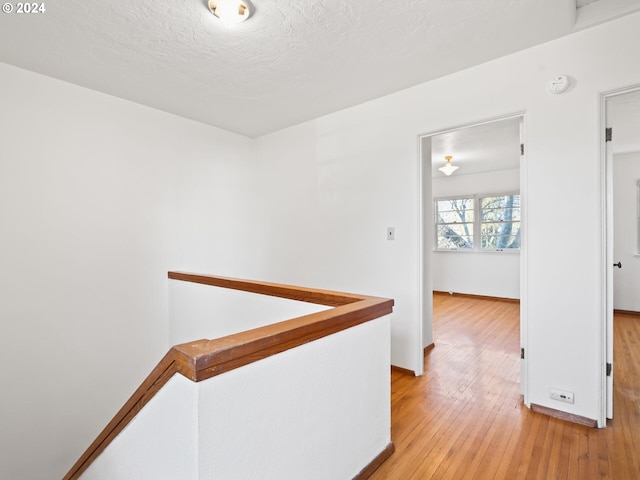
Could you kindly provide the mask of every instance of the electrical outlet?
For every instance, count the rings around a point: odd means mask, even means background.
[[[572,392],[560,390],[558,389],[550,388],[550,398],[556,400],[564,402],[574,404],[574,393]]]

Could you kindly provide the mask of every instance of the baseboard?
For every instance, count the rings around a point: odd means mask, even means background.
[[[391,371],[407,375],[416,376],[414,371],[401,367],[393,365],[391,365]]]
[[[416,372],[405,368],[393,365],[391,365],[391,371],[394,372],[394,371],[401,374],[406,375],[416,376]],[[432,343],[424,347],[424,355],[425,355],[435,347],[435,343]]]
[[[486,296],[482,295],[459,293],[455,292],[451,292],[435,291],[434,289],[433,294],[438,295],[454,295],[458,297],[467,298],[480,299],[498,301],[510,303],[515,303],[520,304],[520,299],[502,297]]]
[[[354,480],[366,480],[394,453],[395,449],[393,442],[389,442],[385,448],[366,466],[352,479]]]
[[[531,406],[532,411],[544,414],[556,418],[578,424],[588,427],[595,428],[597,427],[597,422],[596,420],[562,411],[532,403]]]
[[[640,317],[640,312],[636,311],[614,309],[614,314],[626,315],[631,316],[636,316]]]

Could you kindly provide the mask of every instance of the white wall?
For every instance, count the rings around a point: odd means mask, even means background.
[[[603,421],[600,388],[603,362],[600,357],[603,303],[600,131],[600,93],[640,82],[640,67],[634,46],[640,42],[640,15],[635,14],[473,68],[257,139],[264,182],[260,187],[266,202],[262,236],[270,247],[269,261],[277,281],[308,283],[396,298],[392,325],[392,363],[415,370],[421,344],[411,340],[418,330],[419,254],[418,136],[524,111],[524,138],[527,148],[522,191],[528,221],[523,232],[523,252],[526,276],[522,289],[522,314],[526,318],[528,401]],[[557,248],[557,234],[566,235],[566,219],[557,213],[558,201],[569,211],[581,242],[571,242],[571,248]],[[574,86],[565,95],[553,96],[545,91],[547,81],[560,73],[574,78]],[[575,404],[569,405],[549,399],[550,386],[575,392]],[[386,226],[396,227],[396,241],[383,240]],[[265,215],[274,206],[280,213]],[[316,254],[303,259],[305,251]]]
[[[506,298],[520,298],[520,253],[507,252],[434,251],[432,264],[433,290],[438,291],[472,294]],[[515,192],[520,190],[520,169],[512,169],[474,174],[460,175],[453,175],[449,177],[433,177],[433,198],[461,195],[488,194]]]
[[[169,285],[169,344],[175,345],[201,339],[214,339],[274,323],[325,310],[331,307],[265,295],[262,295],[182,281],[170,280]]]
[[[134,418],[130,423],[89,466],[80,477],[83,480],[146,480],[171,480],[175,479],[190,480],[200,480],[199,471],[199,385],[176,373],[167,383]]]
[[[389,320],[388,315],[239,368],[196,384],[176,375],[150,402],[83,475],[82,479],[111,480],[190,480],[317,479],[351,479],[390,443]]]
[[[613,160],[614,243],[614,262],[621,261],[622,269],[614,268],[614,309],[640,312],[640,251],[638,251],[638,238],[640,234],[640,217],[638,191],[637,183],[640,179],[640,152],[614,155]]]
[[[252,253],[243,251],[246,226],[244,199],[251,179],[246,170],[247,139],[190,121],[9,66],[0,63],[0,326],[0,371],[2,426],[0,430],[0,478],[31,480],[62,477],[169,348],[168,337],[167,270],[196,265],[198,249],[208,251],[207,266],[233,276],[233,265],[244,268]]]
[[[392,298],[396,301],[392,318],[392,363],[413,370],[417,369],[419,341],[417,337],[418,299],[418,216],[417,139],[415,134],[391,118],[380,119],[380,111],[368,116],[369,104],[256,139],[256,149],[258,174],[263,180],[256,190],[258,197],[266,200],[255,204],[262,217],[260,237],[263,241],[265,254],[263,267],[273,281],[318,287]],[[396,241],[386,240],[386,227],[395,227]]]
[[[277,480],[301,478],[315,480],[352,478],[390,443],[389,317],[385,316],[251,364],[216,377],[202,385],[200,398],[201,416],[200,420],[202,431],[200,457],[202,479],[252,480],[256,478]],[[214,408],[202,408],[208,404]]]

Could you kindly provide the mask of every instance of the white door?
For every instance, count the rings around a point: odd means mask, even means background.
[[[636,197],[638,189],[637,182],[640,176],[640,88],[636,87],[605,95],[605,124],[607,129],[611,128],[610,141],[605,141],[605,170],[604,197],[606,205],[606,240],[604,273],[606,293],[605,297],[604,354],[603,372],[605,396],[606,418],[613,419],[613,382],[614,344],[613,346],[614,309],[640,311],[640,300],[634,287],[637,283],[640,273],[640,264],[636,261],[640,254],[640,197]],[[604,136],[608,136],[605,129]]]
[[[614,223],[613,188],[613,166],[612,119],[611,104],[607,100],[606,109],[606,153],[605,163],[606,175],[606,211],[607,221],[606,229],[607,233],[606,244],[606,338],[605,364],[604,367],[606,374],[605,380],[606,396],[606,416],[609,420],[613,418],[613,312],[613,256],[614,234],[613,221]]]

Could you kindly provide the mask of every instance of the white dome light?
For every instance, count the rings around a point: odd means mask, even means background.
[[[241,0],[209,0],[208,4],[209,8],[216,17],[220,19],[225,26],[230,27],[246,20],[250,14],[250,10],[247,4]]]
[[[453,156],[445,156],[446,161],[446,165],[438,169],[448,176],[452,174],[453,172],[459,168],[458,166],[454,166],[450,164],[452,157]]]

